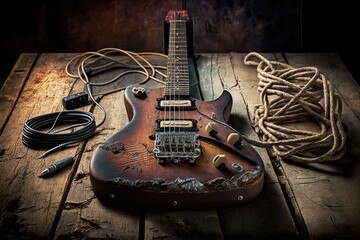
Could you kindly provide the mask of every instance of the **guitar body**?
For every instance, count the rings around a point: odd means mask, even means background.
[[[186,23],[189,19],[187,12],[183,10],[170,11],[164,20],[170,23],[166,86],[162,89],[146,89],[138,85],[131,85],[125,89],[125,101],[127,113],[130,121],[124,128],[112,136],[99,146],[91,161],[90,168],[90,177],[93,189],[98,197],[106,201],[139,207],[176,208],[198,208],[221,207],[245,203],[257,197],[262,190],[264,179],[264,167],[261,159],[255,150],[231,127],[227,123],[232,108],[232,98],[229,92],[224,91],[218,99],[206,102],[191,98],[190,93],[187,47]]]
[[[140,207],[183,208],[197,208],[220,207],[241,204],[256,198],[262,190],[264,179],[264,167],[261,159],[255,150],[244,140],[231,144],[227,142],[228,136],[235,132],[225,124],[229,117],[232,105],[232,98],[229,92],[224,91],[218,99],[209,102],[188,98],[184,104],[191,102],[191,107],[185,107],[177,111],[168,111],[161,107],[164,89],[144,89],[145,93],[140,96],[134,94],[134,89],[138,89],[142,86],[132,85],[125,90],[125,102],[128,116],[130,121],[125,127],[99,146],[91,161],[90,168],[90,175],[93,188],[98,197],[106,201]],[[181,157],[190,149],[194,149],[185,144],[179,151],[178,145],[184,140],[183,135],[173,144],[168,142],[170,134],[176,136],[179,132],[196,136],[194,146],[197,157]],[[217,133],[206,127],[209,123],[217,126]],[[219,158],[227,160],[222,164],[215,166]],[[178,148],[177,152],[173,149],[168,153],[167,147],[174,148]],[[164,127],[169,125],[177,125],[175,129]],[[165,141],[168,145],[161,150],[161,146]],[[188,121],[194,125],[188,127]],[[163,132],[168,135],[162,136]]]

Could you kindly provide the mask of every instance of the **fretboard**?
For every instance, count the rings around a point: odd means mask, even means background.
[[[187,43],[186,28],[186,24],[185,20],[170,20],[170,27],[169,46],[168,51],[167,74],[168,76],[165,89],[165,96],[173,98],[177,98],[181,96],[189,96],[189,79],[188,64]]]

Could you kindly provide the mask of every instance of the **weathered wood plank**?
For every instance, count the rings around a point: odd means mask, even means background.
[[[0,134],[1,134],[10,115],[13,109],[26,81],[28,77],[32,67],[38,54],[34,53],[22,53],[19,57],[8,77],[2,86],[0,90],[0,105],[2,109],[2,112],[0,116]]]
[[[144,239],[217,239],[223,239],[216,211],[210,210],[205,210],[197,211],[173,211],[169,212],[153,211],[147,211],[145,218],[145,235]]]
[[[80,238],[117,238],[121,237],[125,239],[138,239],[140,211],[131,210],[124,208],[113,208],[102,204],[96,197],[92,190],[89,175],[89,166],[92,156],[98,145],[124,126],[128,121],[123,102],[123,92],[107,95],[100,102],[107,112],[107,119],[104,124],[97,130],[98,134],[90,139],[87,143],[76,173],[74,180],[71,184],[69,193],[56,230],[55,237],[60,239],[73,237]],[[103,112],[96,109],[94,113],[98,123],[103,117]]]
[[[2,237],[25,237],[46,238],[48,237],[61,201],[64,190],[66,187],[70,170],[65,170],[48,179],[42,179],[37,177],[42,169],[56,161],[76,153],[74,148],[52,154],[43,159],[36,159],[42,151],[29,149],[22,144],[22,127],[25,121],[33,117],[43,114],[58,111],[62,108],[61,98],[69,93],[72,80],[66,76],[63,67],[59,62],[67,62],[72,56],[68,54],[42,54],[36,63],[28,80],[4,130],[0,138],[0,147],[4,149],[3,153],[0,157],[0,168],[2,173],[0,177],[0,203],[1,209],[0,216]]]
[[[310,239],[327,238],[360,238],[360,209],[356,206],[360,206],[360,168],[358,162],[360,151],[359,149],[360,143],[359,97],[360,97],[359,87],[350,74],[337,54],[310,54],[285,54],[289,64],[296,67],[305,66],[313,66],[318,67],[320,71],[324,73],[333,84],[343,100],[343,121],[347,127],[348,147],[346,155],[340,160],[336,162],[327,164],[313,164],[309,166],[300,166],[283,162],[282,164],[295,195],[297,201],[301,210],[309,235]]]
[[[92,190],[92,187],[89,176],[89,166],[91,158],[99,145],[122,128],[128,123],[128,117],[126,113],[124,102],[124,95],[123,91],[105,95],[100,102],[107,112],[107,117],[105,122],[97,131],[98,133],[87,142],[74,178],[71,184],[69,192],[54,236],[59,239],[72,237],[85,238],[112,238],[139,239],[140,220],[142,213],[140,209],[130,209],[120,206],[109,206],[100,202]],[[135,84],[143,79],[143,75],[137,74],[132,74],[123,77],[117,81],[111,84],[93,88],[93,94],[108,92],[107,91],[121,88],[131,84]],[[113,71],[109,71],[91,78],[91,82],[105,82],[121,72],[117,70]],[[97,123],[103,119],[104,113],[96,107],[94,113]],[[162,86],[158,83],[151,80],[143,86],[152,87],[157,87]],[[155,60],[157,65],[161,65],[161,61]]]
[[[297,238],[297,231],[293,220],[288,208],[277,178],[265,149],[255,148],[258,152],[264,161],[266,174],[264,188],[260,196],[249,204],[233,207],[218,209],[219,220],[222,226],[224,237],[228,239],[236,239],[240,237],[259,237],[264,238],[270,236],[293,238]],[[213,99],[219,96],[224,89],[229,90],[233,97],[234,102],[229,123],[240,132],[253,139],[257,139],[256,135],[250,126],[248,112],[253,105],[252,101],[258,99],[254,85],[249,86],[243,83],[252,79],[247,77],[252,71],[241,63],[242,59],[228,54],[202,54],[198,62],[201,87],[205,100]],[[253,89],[253,92],[248,92],[248,89]]]

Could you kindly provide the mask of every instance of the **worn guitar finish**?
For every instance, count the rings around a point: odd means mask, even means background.
[[[232,105],[232,98],[229,92],[224,91],[218,99],[206,102],[191,98],[189,92],[188,65],[186,47],[186,35],[185,22],[188,17],[185,11],[170,11],[166,19],[170,22],[169,58],[168,63],[168,77],[166,87],[162,89],[145,89],[137,85],[129,86],[125,91],[125,103],[130,122],[121,130],[111,137],[98,148],[91,161],[90,168],[91,183],[96,194],[102,199],[121,204],[126,204],[140,207],[147,206],[169,208],[203,208],[225,206],[245,203],[255,198],[260,194],[264,180],[264,167],[261,159],[255,150],[246,141],[238,139],[239,135],[227,123]]]

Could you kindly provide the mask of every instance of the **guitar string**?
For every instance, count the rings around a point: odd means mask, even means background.
[[[175,52],[175,46],[174,33],[176,30],[176,21],[174,20],[170,23],[173,27],[170,34],[171,35],[172,45],[171,47],[172,51],[172,60],[171,79],[171,86],[170,91],[171,91],[170,95],[171,101],[169,102],[173,102],[174,98],[175,91],[174,86],[174,73],[176,65]],[[174,105],[173,107],[170,103],[170,108],[171,110],[169,114],[170,116],[169,120],[172,121],[174,120]],[[171,138],[171,141],[169,145],[170,149],[170,152],[172,152],[172,144],[174,140],[173,135],[174,134],[170,134]],[[172,127],[170,123],[170,131],[176,132],[175,131],[175,124],[173,128]],[[176,15],[175,18],[176,20]]]
[[[184,79],[188,80],[189,82],[189,78],[187,68],[188,61],[187,58],[187,50],[186,27],[186,23],[184,20],[180,20],[182,21],[179,21],[179,33],[177,37],[178,43],[179,41],[178,55],[181,57],[179,61],[180,61],[178,75],[178,84],[180,94],[179,95],[186,95],[187,97],[188,93],[184,91]],[[180,104],[178,109],[179,113],[179,119],[183,120],[184,122],[185,118],[185,106],[181,106],[181,104]],[[182,149],[185,154],[186,150],[187,149],[183,148]],[[180,130],[180,125],[179,128]],[[179,97],[180,100],[180,96]]]
[[[168,106],[169,96],[172,97],[169,94],[169,91],[171,91],[171,79],[172,63],[172,59],[171,50],[172,52],[171,45],[171,33],[172,29],[171,22],[170,20],[169,42],[168,49],[168,56],[169,56],[167,64],[168,67],[167,72],[168,77],[167,78],[166,85],[164,93],[164,97],[165,101],[164,105],[165,105],[164,109],[163,120],[170,120],[170,106]],[[163,133],[165,134],[167,126],[165,124],[163,128]]]
[[[177,65],[180,67],[177,67],[176,72],[176,77],[175,75],[176,81],[177,99],[180,100],[180,95],[182,94],[180,86],[179,72],[182,70],[182,59],[180,54],[179,53],[179,49],[181,45],[182,47],[182,42],[181,42],[179,37],[182,25],[182,23],[179,19],[177,26],[178,25],[176,33],[176,39],[178,48],[176,49],[175,50],[178,57],[178,61]],[[180,106],[175,107],[177,108],[177,119],[181,120],[181,115]],[[181,124],[179,124],[177,128],[178,130],[179,133]],[[178,150],[178,144],[177,146],[177,152]]]
[[[176,16],[174,21],[173,23],[174,27],[172,35],[173,39],[173,59],[174,63],[173,64],[172,79],[172,100],[173,104],[176,96],[176,84],[175,79],[176,65],[177,57],[175,53],[176,45],[176,40],[175,42],[177,24],[176,20],[178,16]],[[175,124],[175,109],[176,111],[175,104],[172,106],[172,110],[171,114],[172,118]],[[176,132],[176,126],[174,123],[174,126],[172,130],[175,134]],[[172,139],[172,143],[174,140],[175,139]],[[172,144],[169,145],[172,146]],[[172,136],[174,136],[173,134]]]
[[[180,55],[182,57],[181,62],[181,69],[179,74],[180,76],[181,88],[183,92],[184,76],[185,75],[184,73],[186,69],[185,62],[186,61],[187,63],[187,47],[186,49],[187,44],[186,41],[184,42],[182,42],[182,48],[185,48],[183,49],[179,49]],[[182,21],[181,25],[180,38],[182,40],[184,36],[184,31],[185,21]],[[183,120],[184,120],[185,114],[184,106],[181,108],[180,106],[181,112],[181,116],[179,117]],[[184,53],[185,50],[186,56]],[[183,95],[187,95],[185,94],[183,93]],[[186,32],[185,33],[186,35]]]
[[[179,95],[178,99],[180,99],[180,95],[183,95],[183,78],[184,62],[184,58],[181,50],[180,47],[181,45],[181,48],[185,45],[184,44],[181,40],[182,40],[183,33],[183,29],[184,21],[181,21],[179,25],[179,29],[178,40],[181,44],[178,45],[180,45],[178,51],[180,58],[180,65],[178,75],[178,79]],[[179,105],[178,107],[178,111],[179,119],[183,120],[182,115],[183,117],[184,111],[183,106],[182,108],[180,103]],[[180,124],[179,126],[179,132],[180,130]],[[179,151],[179,149],[176,150]]]
[[[174,82],[174,108],[173,106],[174,112],[173,111],[174,121],[174,130],[176,135],[178,131],[179,133],[179,128],[176,123],[177,115],[177,107],[175,103],[179,93],[178,84],[177,73],[178,75],[178,68],[180,61],[179,62],[179,57],[176,51],[177,51],[177,49],[176,47],[178,43],[178,35],[179,19],[180,15],[178,12],[177,17],[175,23],[175,30],[174,41],[175,39],[174,53],[176,57],[175,60]],[[177,139],[175,138],[175,144],[176,146],[176,141]]]
[[[174,120],[174,106],[171,105],[174,99],[175,90],[174,81],[175,73],[176,69],[175,48],[175,41],[176,23],[175,18],[176,20],[176,16],[172,16],[174,17],[174,19],[170,21],[170,30],[171,50],[171,71],[169,75],[170,75],[170,100],[169,107],[170,111],[169,114],[169,118],[168,118],[170,122]],[[169,143],[170,152],[172,152],[172,144],[174,140],[173,135],[174,134],[170,134],[170,145]],[[169,130],[169,132],[175,132],[175,124],[173,128],[170,123]]]
[[[174,80],[175,89],[175,93],[174,100],[179,100],[180,96],[179,80],[178,78],[179,70],[181,67],[180,63],[181,64],[179,55],[178,54],[178,48],[177,50],[176,46],[179,46],[179,42],[178,38],[180,27],[179,21],[178,19],[176,23],[175,34],[175,38],[176,44],[174,50],[175,51],[176,59],[176,64]],[[174,117],[175,121],[179,120],[179,109],[176,103],[174,101]],[[174,125],[175,127],[175,129],[176,135],[179,131],[180,133],[180,123],[179,125],[176,121]],[[175,141],[176,151],[178,151],[178,149],[177,140],[179,139],[175,139]]]

